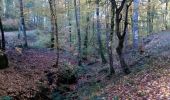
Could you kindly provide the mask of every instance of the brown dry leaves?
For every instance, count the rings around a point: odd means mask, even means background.
[[[22,55],[18,55],[15,50],[10,50],[8,51],[8,55],[10,62],[9,68],[2,70],[0,70],[0,96],[9,96],[18,97],[16,96],[26,99],[24,98],[29,98],[35,95],[36,92],[39,91],[39,87],[38,89],[39,84],[46,84],[47,82],[46,78],[45,77],[44,71],[51,71],[56,69],[50,66],[55,63],[55,53],[50,51],[37,50],[29,49],[31,50],[26,50]],[[39,80],[43,80],[42,82]]]
[[[149,68],[142,71],[138,73],[129,75],[130,76],[124,76],[117,84],[108,86],[105,91],[110,99],[110,100],[116,96],[120,98],[122,100],[128,99],[139,100],[147,99],[148,100],[166,100],[170,99],[170,69],[168,61],[166,63],[162,61],[155,61],[151,63]]]

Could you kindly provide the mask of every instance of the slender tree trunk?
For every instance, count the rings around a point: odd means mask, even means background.
[[[120,17],[120,13],[117,9],[116,12],[116,24],[117,28],[116,26],[116,32],[119,39],[119,42],[117,47],[116,50],[119,57],[120,63],[123,70],[125,74],[129,74],[130,72],[130,71],[125,61],[123,53],[124,42],[126,33],[126,31],[128,23],[128,6],[126,6],[126,13],[125,17],[124,28],[123,35],[121,35],[120,28],[119,27],[121,18]]]
[[[107,11],[106,12],[106,37],[107,41],[108,55],[109,59],[110,71],[110,75],[114,74],[115,72],[113,65],[113,53],[112,48],[113,44],[113,40],[114,26],[114,22],[115,18],[114,20],[115,16],[115,8],[112,3],[111,10],[111,31],[108,30],[110,29],[109,26],[109,20],[108,22],[109,16],[108,9],[109,8],[106,8]],[[108,0],[107,2],[107,6],[108,7]],[[108,33],[110,32],[110,34]]]
[[[133,46],[136,50],[138,48],[139,34],[138,36],[139,31],[138,26],[138,19],[139,11],[138,13],[139,5],[139,0],[134,0],[134,5],[133,18],[133,29],[132,27],[133,31]]]
[[[0,45],[2,50],[5,51],[5,39],[3,27],[1,17],[0,19],[0,25],[1,35],[2,39],[1,40],[1,44]]]
[[[87,52],[88,46],[88,42],[89,28],[89,21],[90,23],[89,13],[87,13],[86,23],[87,22],[86,28],[85,32],[86,31],[84,39],[84,47],[83,51],[84,49],[83,55],[83,59],[86,60],[87,60]]]
[[[123,0],[120,5],[121,6],[117,7],[117,4],[115,0],[111,0],[111,5],[114,6],[115,6],[116,10],[115,14],[116,16],[116,23],[115,21],[116,25],[115,23],[116,28],[115,31],[119,41],[117,42],[119,42],[117,47],[116,50],[119,57],[120,63],[123,70],[125,74],[129,74],[130,72],[130,71],[125,61],[123,53],[124,42],[126,33],[126,31],[128,24],[128,9],[132,2],[130,2],[128,6],[127,1],[128,0]],[[120,21],[121,23],[122,17],[121,12],[124,7],[125,3],[126,5],[126,11],[124,25],[123,32],[121,35],[120,25]]]
[[[154,13],[153,13],[155,10],[155,4],[153,4],[152,7],[150,15],[151,17],[151,23],[150,25],[151,29],[152,34],[153,32],[153,25],[154,17]]]
[[[77,0],[74,0],[75,13],[76,23],[77,30],[78,40],[78,65],[81,66],[82,64],[82,51],[81,48],[82,50],[81,45],[81,39],[80,26],[80,8],[79,10],[80,7],[77,8]],[[78,6],[80,6],[79,4]],[[79,1],[79,3],[80,3],[80,2]]]
[[[97,5],[96,9],[97,21],[97,36],[99,48],[99,52],[102,60],[102,63],[106,63],[107,62],[105,56],[104,55],[102,43],[101,37],[100,26],[99,12],[99,0],[96,0],[96,5]]]
[[[21,27],[24,37],[24,47],[28,48],[26,47],[28,47],[27,38],[26,30],[24,17],[23,8],[23,1],[21,0],[19,0],[20,4],[20,17]]]
[[[0,53],[0,69],[7,68],[8,66],[8,60],[7,55],[3,52],[5,52],[5,39],[3,27],[1,17],[0,18],[0,26],[1,36],[2,38],[0,42],[0,47],[2,44],[2,48],[1,46],[0,50],[1,48]]]
[[[55,24],[55,34],[56,42],[57,54],[56,64],[58,67],[59,61],[59,43],[58,32],[58,28],[57,19],[57,15],[55,18],[55,22],[54,20]]]
[[[51,45],[50,45],[53,50],[54,48],[54,43],[55,45],[54,40],[55,40],[54,35],[55,28],[54,27],[54,20],[55,18],[53,5],[55,4],[51,4],[54,2],[51,0],[49,0],[50,11],[51,15]]]
[[[94,35],[95,31],[95,26],[94,15],[93,15],[92,28],[92,32]]]
[[[148,4],[147,13],[147,30],[148,32],[146,33],[150,34],[153,30],[152,27],[153,29],[152,25],[151,16],[151,0],[148,0]]]
[[[71,23],[71,16],[72,18],[70,11],[70,1],[68,1],[68,20],[69,24],[68,22],[69,28],[69,38],[70,48],[72,44],[72,32],[71,29],[72,31],[71,26],[72,26]]]
[[[166,0],[166,4],[165,11],[166,9],[165,17],[165,21],[166,19],[165,24],[165,28],[167,31],[168,27],[168,20],[167,22],[168,18],[167,20],[168,10],[168,6],[169,0]]]
[[[56,7],[56,1],[54,0],[49,0],[50,9],[51,15],[52,31],[53,35],[55,35],[56,42],[55,40],[56,45],[57,53],[56,66],[58,66],[59,60],[59,45],[58,32],[58,27],[57,20]]]
[[[88,47],[89,37],[88,39],[89,35],[90,25],[89,26],[90,22],[90,13],[88,12],[86,14],[86,26],[85,33],[84,42],[83,55],[83,59],[86,60],[87,60]],[[87,0],[86,0],[86,4],[88,7],[88,11],[90,9],[90,2]]]

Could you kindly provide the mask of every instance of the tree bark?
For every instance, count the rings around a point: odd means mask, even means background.
[[[20,18],[21,26],[20,26],[22,30],[24,37],[24,45],[23,46],[27,48],[28,47],[27,38],[26,30],[24,17],[23,8],[23,1],[21,0],[19,0],[20,4]]]
[[[151,18],[152,20],[151,15],[151,0],[148,0],[148,4],[147,13],[147,30],[148,36],[153,30],[152,22]]]
[[[133,45],[134,49],[137,49],[138,48],[139,34],[138,36],[139,31],[138,26],[138,19],[139,11],[138,13],[139,5],[139,0],[134,0],[134,5],[133,18],[133,29],[132,27],[133,31]]]
[[[115,14],[116,18],[115,20],[116,20],[115,24],[116,28],[115,31],[119,41],[117,42],[119,42],[117,47],[116,50],[117,53],[120,61],[121,66],[125,74],[129,74],[130,72],[130,71],[125,61],[123,53],[124,42],[126,33],[126,31],[128,24],[128,9],[132,2],[132,0],[129,4],[129,5],[126,4],[127,2],[127,0],[123,0],[118,8],[115,0],[111,0],[112,7],[113,6],[114,6],[116,10]],[[126,6],[126,11],[124,25],[123,29],[123,33],[121,35],[120,25],[120,21],[121,23],[122,17],[121,12],[125,4],[127,5]]]
[[[123,52],[124,42],[126,34],[126,30],[128,25],[128,11],[129,7],[131,4],[131,2],[128,6],[126,3],[126,9],[125,7],[126,10],[125,19],[123,33],[124,34],[120,35],[120,38],[118,34],[120,34],[120,31],[118,27],[117,30],[117,35],[119,39],[119,43],[116,49],[116,50],[118,54],[121,66],[125,74],[129,74],[130,72],[130,71],[125,61],[124,56],[122,52]],[[118,13],[120,12],[115,13],[117,14],[117,19],[116,17],[117,22],[116,20],[118,26],[119,26],[121,18],[118,18]]]
[[[84,39],[84,48],[83,51],[84,49],[83,55],[83,59],[86,60],[87,60],[87,52],[88,46],[88,42],[89,28],[89,21],[90,23],[89,13],[87,13],[87,15],[86,22],[87,22],[86,26],[86,30],[84,31],[86,31]]]
[[[54,30],[55,32],[54,27],[54,18],[55,18],[53,4],[52,5],[53,1],[51,0],[49,0],[49,4],[51,16],[51,45],[50,46],[53,50],[54,48],[54,39],[55,41],[54,36]]]
[[[168,23],[167,19],[168,11],[168,6],[169,0],[166,0],[165,4],[166,3],[165,11],[166,9],[165,18],[166,21],[165,22],[165,28],[167,31],[168,27]]]
[[[106,12],[106,31],[107,29],[106,33],[106,37],[107,41],[106,39],[107,44],[108,52],[107,50],[109,59],[110,70],[110,73],[109,74],[111,75],[115,73],[115,71],[113,67],[113,53],[112,48],[113,44],[113,40],[114,26],[114,22],[115,18],[114,20],[115,16],[115,8],[112,3],[111,8],[111,30],[109,35],[109,30],[108,32],[109,28],[109,24],[108,20],[109,18],[108,9],[109,8],[106,8],[107,11]],[[108,0],[107,2],[107,6],[108,7]]]
[[[1,36],[2,38],[0,44],[1,42],[0,46],[1,46],[0,50],[1,48],[4,52],[5,50],[5,39],[3,27],[1,17],[0,20],[0,24]]]
[[[0,69],[2,69],[8,67],[8,60],[7,55],[3,52],[5,52],[5,40],[3,27],[1,17],[0,19],[0,26],[1,34],[2,40],[1,38],[0,45],[1,46],[0,50],[1,48],[0,53]]]
[[[81,40],[80,26],[80,7],[77,8],[77,4],[77,0],[74,0],[75,13],[76,23],[77,30],[78,40],[78,65],[81,66],[82,64],[82,53]],[[78,3],[78,5],[79,7],[80,5]],[[80,1],[78,1],[79,2],[80,4]]]
[[[57,51],[56,66],[58,66],[59,62],[59,46],[58,31],[57,17],[56,10],[56,1],[54,0],[49,0],[50,9],[51,17],[51,22],[52,26],[51,24],[52,32],[51,36],[52,35],[55,35],[55,39],[54,38],[53,36],[52,36],[51,41],[53,43],[54,43],[54,39],[55,40],[56,46]],[[54,47],[54,44],[50,45],[53,47]]]
[[[68,20],[69,32],[69,38],[70,48],[72,45],[72,32],[71,25],[72,27],[71,20],[71,16],[72,18],[70,11],[70,1],[66,1],[68,2],[68,6],[67,4],[68,8],[67,10],[68,10],[67,14],[68,16]]]
[[[99,47],[99,51],[102,61],[102,63],[107,63],[106,59],[104,55],[102,43],[101,37],[100,26],[99,12],[99,0],[96,0],[96,6],[97,4],[96,8],[97,22],[97,38]]]

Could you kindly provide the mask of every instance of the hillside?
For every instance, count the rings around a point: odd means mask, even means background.
[[[145,58],[140,59],[140,61],[133,66],[132,65],[134,72],[129,75],[123,76],[120,79],[112,81],[105,87],[99,93],[100,96],[96,96],[95,98],[103,98],[103,100],[113,100],[113,99],[117,100],[121,99],[122,100],[128,99],[135,100],[142,100],[146,99],[155,100],[169,100],[170,98],[170,55],[170,50],[169,52],[170,46],[170,31],[164,31],[150,36],[144,39],[145,47],[145,52],[142,56]]]
[[[112,76],[113,77],[108,77],[107,75],[109,69],[107,64],[102,65],[99,61],[90,63],[89,61],[84,62],[84,68],[79,72],[81,76],[79,76],[77,83],[70,85],[66,86],[70,90],[62,90],[67,93],[68,98],[93,99],[97,100],[103,98],[107,98],[108,100],[112,100],[112,98],[131,99],[144,99],[148,98],[153,99],[170,99],[170,84],[169,86],[170,80],[170,50],[169,52],[170,44],[169,40],[170,38],[170,31],[164,31],[159,33],[151,35],[144,39],[144,45],[145,51],[142,55],[137,52],[134,55],[134,51],[132,49],[128,49],[125,54],[127,62],[132,72],[130,75],[125,75],[121,73],[119,64],[117,60],[114,61],[114,64],[117,70],[117,74]],[[56,88],[57,81],[53,82],[53,85],[48,85],[49,81],[47,75],[49,73],[55,73],[59,69],[54,67],[55,63],[55,59],[56,53],[49,49],[43,49],[33,48],[23,50],[22,55],[13,48],[8,48],[7,53],[9,57],[10,61],[10,68],[0,71],[0,79],[5,81],[1,81],[0,90],[0,95],[6,95],[21,99],[22,98],[30,98],[41,91],[40,86],[46,87],[50,90]],[[60,51],[60,64],[63,65],[65,61],[70,62],[68,66],[73,66],[77,63],[75,57],[71,53],[64,51]],[[54,80],[58,79],[54,74]],[[7,45],[11,45],[10,43]],[[11,35],[8,36],[11,37]]]

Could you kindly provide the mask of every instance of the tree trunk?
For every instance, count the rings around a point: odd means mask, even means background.
[[[88,42],[89,28],[89,21],[90,23],[89,13],[87,13],[86,23],[87,21],[86,26],[86,30],[84,31],[86,31],[84,39],[84,48],[83,51],[84,49],[83,55],[83,59],[86,60],[87,60],[87,52],[88,46]]]
[[[0,24],[1,36],[2,38],[0,42],[1,47],[0,50],[1,48],[0,53],[0,69],[7,68],[8,66],[8,60],[7,55],[3,52],[5,52],[5,40],[3,28],[2,21],[0,17]]]
[[[152,27],[153,29],[151,18],[151,0],[148,0],[148,4],[147,13],[147,31],[148,35],[153,31]]]
[[[23,32],[24,38],[24,45],[23,46],[27,48],[28,46],[27,39],[26,30],[24,17],[23,8],[23,1],[21,0],[19,0],[20,4],[20,18],[21,26],[20,26]]]
[[[0,44],[1,48],[0,49],[3,49],[1,50],[5,51],[5,39],[3,27],[1,17],[0,20],[0,24],[1,36],[2,38]]]
[[[53,4],[52,5],[53,1],[51,0],[49,0],[49,4],[51,16],[51,45],[50,46],[53,50],[54,48],[54,43],[55,45],[54,40],[55,40],[54,37],[54,31],[55,33],[54,24],[54,18],[55,18]]]
[[[59,45],[58,32],[57,16],[56,11],[56,1],[54,0],[49,0],[50,9],[51,15],[51,21],[52,27],[51,25],[52,31],[52,35],[55,35],[56,42],[55,40],[57,52],[56,66],[58,66],[59,60]],[[54,42],[54,37],[50,39],[53,39],[50,41]],[[54,47],[54,43],[52,46]]]
[[[138,23],[138,19],[139,11],[138,13],[139,5],[139,0],[134,0],[134,5],[133,18],[133,29],[132,27],[133,31],[133,46],[136,50],[138,48],[138,44],[139,38],[138,40],[139,37],[138,32],[139,34]]]
[[[117,5],[115,0],[114,0],[111,2],[112,6],[115,6],[116,8],[116,31],[115,29],[116,33],[116,34],[119,40],[118,42],[119,42],[117,47],[116,49],[120,62],[122,68],[125,74],[129,74],[130,72],[130,71],[125,61],[123,53],[124,42],[126,33],[126,31],[128,24],[128,9],[131,4],[131,1],[129,5],[126,4],[128,2],[125,0],[122,1],[120,6],[117,8]],[[126,6],[126,12],[124,24],[123,32],[121,35],[120,25],[120,21],[121,23],[122,17],[121,12],[125,4],[127,5]]]
[[[107,41],[106,39],[107,44],[108,52],[107,50],[109,59],[110,70],[110,73],[109,74],[111,75],[115,73],[115,71],[113,67],[113,53],[112,48],[113,44],[113,40],[114,26],[114,22],[115,18],[114,20],[115,16],[115,7],[113,6],[111,6],[111,31],[109,36],[109,30],[108,32],[109,28],[109,24],[108,20],[109,18],[108,9],[109,8],[106,8],[107,11],[106,12],[106,31],[107,29],[106,33],[106,37]],[[108,7],[108,0],[107,2],[107,6]]]
[[[82,50],[81,45],[81,40],[80,27],[80,7],[77,8],[77,4],[77,0],[74,0],[75,13],[76,23],[77,30],[78,40],[78,65],[81,66],[82,64],[82,51],[81,48]],[[79,4],[78,4],[79,7],[81,5]],[[78,2],[80,3],[80,1]]]
[[[165,21],[166,19],[165,24],[165,28],[167,31],[168,27],[168,20],[167,22],[168,18],[167,20],[168,10],[168,6],[169,0],[166,0],[165,4],[166,3],[165,11],[166,9],[165,17]]]
[[[100,26],[99,12],[99,0],[96,0],[96,5],[97,5],[96,9],[97,21],[97,36],[99,48],[99,52],[102,60],[102,63],[106,63],[107,62],[105,56],[104,55],[102,43],[101,37]]]
[[[71,16],[72,18],[70,11],[70,1],[66,1],[68,2],[68,10],[67,8],[68,11],[67,16],[68,14],[68,19],[69,31],[69,38],[70,48],[72,44],[72,32],[71,25],[72,27],[71,20]]]

